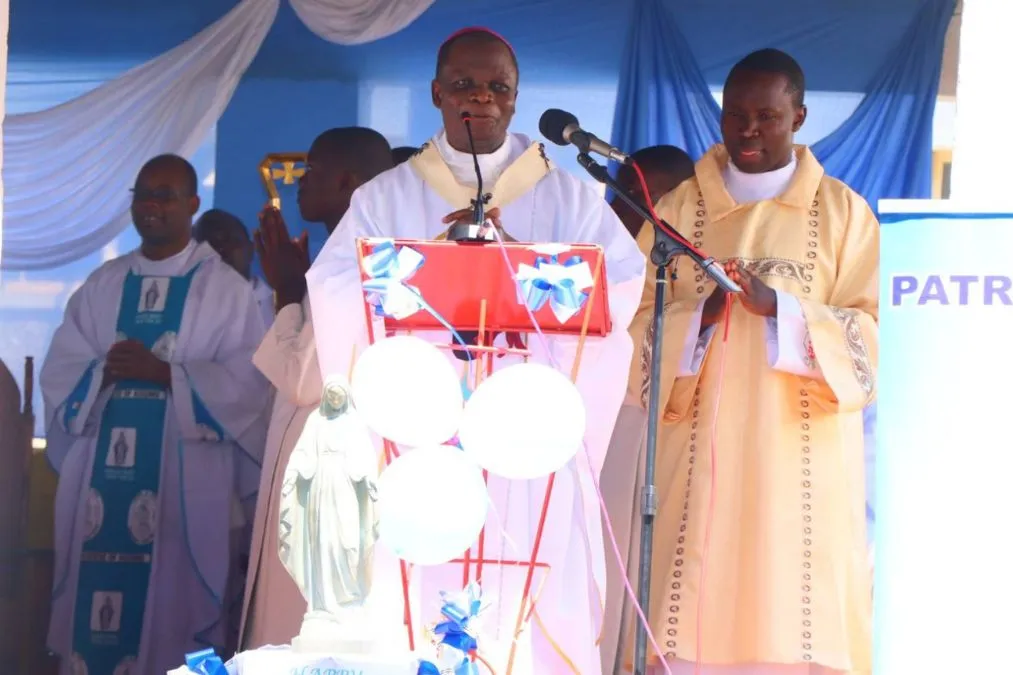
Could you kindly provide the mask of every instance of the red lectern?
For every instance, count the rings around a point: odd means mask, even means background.
[[[369,343],[374,344],[373,319],[382,316],[388,336],[398,332],[439,332],[478,333],[474,345],[463,347],[457,343],[435,344],[440,349],[470,352],[485,368],[477,368],[473,387],[477,387],[483,372],[492,373],[496,355],[531,356],[524,341],[510,340],[510,347],[491,346],[497,333],[518,334],[536,333],[536,325],[544,334],[580,336],[570,376],[576,382],[586,337],[606,337],[611,331],[604,252],[600,245],[507,243],[474,244],[451,242],[359,238],[357,244]],[[527,608],[536,567],[548,570],[548,565],[537,560],[556,475],[551,475],[548,480],[530,557],[526,560],[484,560],[485,530],[477,542],[477,558],[472,558],[470,547],[463,557],[449,562],[463,565],[463,584],[470,582],[474,565],[476,581],[481,582],[483,565],[526,566],[527,572],[514,635],[518,636],[535,607]],[[400,562],[409,647],[414,650],[407,563]],[[385,460],[388,464],[400,454],[394,444],[385,440]],[[513,642],[505,675],[511,675],[517,643]]]

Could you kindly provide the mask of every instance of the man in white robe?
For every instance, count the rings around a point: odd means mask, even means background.
[[[279,558],[278,537],[281,482],[288,460],[311,412],[319,406],[322,386],[306,290],[305,274],[310,264],[305,235],[293,241],[278,209],[268,205],[260,214],[260,227],[254,235],[266,280],[276,292],[277,316],[254,357],[254,363],[277,389],[268,436],[256,514],[242,617],[241,648],[254,649],[262,646],[288,644],[298,634],[306,607],[304,598]],[[392,166],[391,149],[383,136],[369,128],[351,127],[328,130],[316,138],[307,155],[307,172],[300,178],[298,200],[301,216],[307,222],[322,223],[331,234],[348,209],[350,198],[356,188]]]
[[[252,264],[254,256],[254,245],[249,232],[239,218],[233,214],[220,209],[210,209],[200,216],[194,226],[193,233],[194,239],[199,243],[208,243],[220,256],[228,264],[249,282],[257,305],[266,326],[270,326],[274,319],[274,293],[269,285],[252,273]]]
[[[470,222],[476,179],[462,112],[471,114],[475,150],[489,197],[487,215],[504,237],[524,242],[595,243],[605,248],[613,331],[606,339],[587,339],[577,383],[587,407],[586,449],[557,473],[538,559],[551,567],[547,575],[536,571],[533,588],[538,600],[528,627],[519,636],[514,675],[570,673],[598,675],[605,583],[600,508],[594,487],[624,393],[633,348],[626,329],[641,298],[645,261],[628,232],[592,187],[551,165],[541,144],[507,131],[516,102],[518,75],[515,54],[502,38],[484,29],[467,29],[450,37],[441,48],[431,94],[445,125],[414,157],[356,191],[347,215],[307,274],[322,374],[347,373],[354,348],[361,354],[366,342],[362,292],[355,245],[356,237],[436,239],[455,221]],[[483,553],[486,559],[529,559],[547,480],[513,481],[489,476],[491,503]],[[480,647],[497,672],[504,672],[524,583],[525,568],[484,566],[482,585],[494,601],[483,622]],[[412,570],[412,583],[419,588],[420,600],[411,606],[417,646],[423,643],[423,626],[439,618],[439,591],[459,591],[462,585],[462,565],[449,564]],[[547,337],[552,356],[568,375],[576,354],[577,337]],[[529,335],[532,362],[552,363],[539,338]],[[395,629],[405,636],[399,602],[386,615]],[[376,586],[399,585],[399,579],[378,568]],[[448,332],[414,333],[439,344],[451,343]],[[496,359],[497,370],[522,360],[518,356]],[[448,357],[458,368],[468,367],[448,352]]]
[[[61,657],[61,675],[135,675],[164,672],[180,663],[186,653],[211,645],[222,650],[236,643],[229,616],[244,549],[239,537],[252,513],[265,437],[269,387],[250,359],[265,330],[248,284],[209,247],[191,240],[191,220],[199,205],[195,170],[181,157],[162,155],[148,162],[140,171],[133,192],[132,217],[142,241],[140,249],[103,264],[69,300],[63,322],[56,332],[40,375],[46,410],[47,455],[59,478],[55,508],[56,554],[48,647]]]

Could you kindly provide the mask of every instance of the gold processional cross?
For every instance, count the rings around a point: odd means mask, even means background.
[[[277,183],[280,179],[282,185],[294,185],[299,178],[305,174],[306,153],[271,153],[266,156],[259,166],[259,170],[262,182],[273,207],[281,209],[281,200]]]

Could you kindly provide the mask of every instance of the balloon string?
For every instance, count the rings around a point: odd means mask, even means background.
[[[414,295],[415,299],[421,307],[445,327],[464,349],[468,359],[466,368],[469,373],[472,366],[480,367],[481,361],[474,360],[470,351],[466,349],[467,343],[452,325],[415,290],[406,286],[407,290]],[[520,557],[520,550],[516,542],[509,536],[505,522],[495,507],[494,501],[490,497],[488,501],[493,516],[493,520],[500,532],[502,539],[498,559],[500,563],[504,560],[504,548],[515,557]],[[532,611],[545,583],[544,577],[532,599]],[[500,564],[499,585],[501,597],[504,581],[503,568]],[[519,283],[508,257],[507,265],[515,284]],[[542,338],[544,343],[544,336],[538,328],[537,322],[525,304],[528,314]],[[480,661],[492,670],[487,662],[479,657]],[[558,365],[550,355],[550,359],[559,370]],[[515,643],[518,637],[514,635],[510,639]],[[502,247],[502,242],[497,235],[497,239]]]
[[[717,466],[718,414],[720,409],[721,395],[726,363],[732,306],[734,301],[734,296],[726,293],[723,311],[724,321],[721,349],[718,364],[718,375],[709,448],[710,458],[710,486],[705,524],[703,549],[702,553],[696,619],[697,627],[694,674],[700,675],[703,661],[702,655],[704,626],[703,621],[708,562],[711,548],[711,538],[716,505],[717,475]]]
[[[451,324],[434,308],[424,299],[422,295],[413,289],[405,285],[404,288],[412,294],[421,307],[445,327],[464,349],[468,361],[469,373],[473,358],[467,344],[463,338]]]
[[[645,628],[647,636],[667,675],[673,675],[654,636],[648,621],[637,599],[636,594],[628,578],[626,566],[623,561],[612,523],[606,507],[597,474],[592,470],[589,471],[598,501],[604,523],[617,561],[621,569],[624,586],[638,616]],[[552,353],[549,343],[527,302],[522,304],[534,329],[540,344],[552,366],[558,371],[564,370]],[[507,269],[517,289],[521,292],[521,283],[510,259],[504,242],[501,237],[497,227],[492,230]],[[593,466],[586,442],[582,442],[582,448],[589,466]],[[536,601],[532,599],[533,606]]]

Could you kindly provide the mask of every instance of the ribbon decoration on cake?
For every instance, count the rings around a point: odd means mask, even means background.
[[[396,249],[393,240],[385,239],[377,242],[371,253],[362,259],[363,272],[369,277],[362,282],[363,289],[367,296],[367,302],[374,306],[378,315],[390,317],[394,319],[403,319],[424,308],[418,289],[405,284],[425,262],[425,256],[406,245]]]
[[[534,265],[520,264],[516,275],[519,286],[520,302],[527,304],[532,312],[536,312],[548,302],[554,314],[560,323],[565,323],[582,309],[589,296],[587,290],[593,287],[593,276],[589,264],[579,256],[574,256],[560,264],[557,254],[549,257],[539,256],[535,259]]]
[[[444,620],[436,624],[432,631],[436,640],[437,654],[436,663],[424,660],[420,662],[418,675],[439,675],[448,673],[454,675],[479,675],[478,666],[475,662],[478,644],[477,635],[477,618],[483,609],[481,587],[476,583],[471,581],[462,591],[452,594],[441,591],[441,596],[443,603],[441,610]]]
[[[189,671],[197,675],[228,675],[228,670],[222,661],[211,647],[197,652],[193,652],[186,655],[185,660],[186,665]]]

